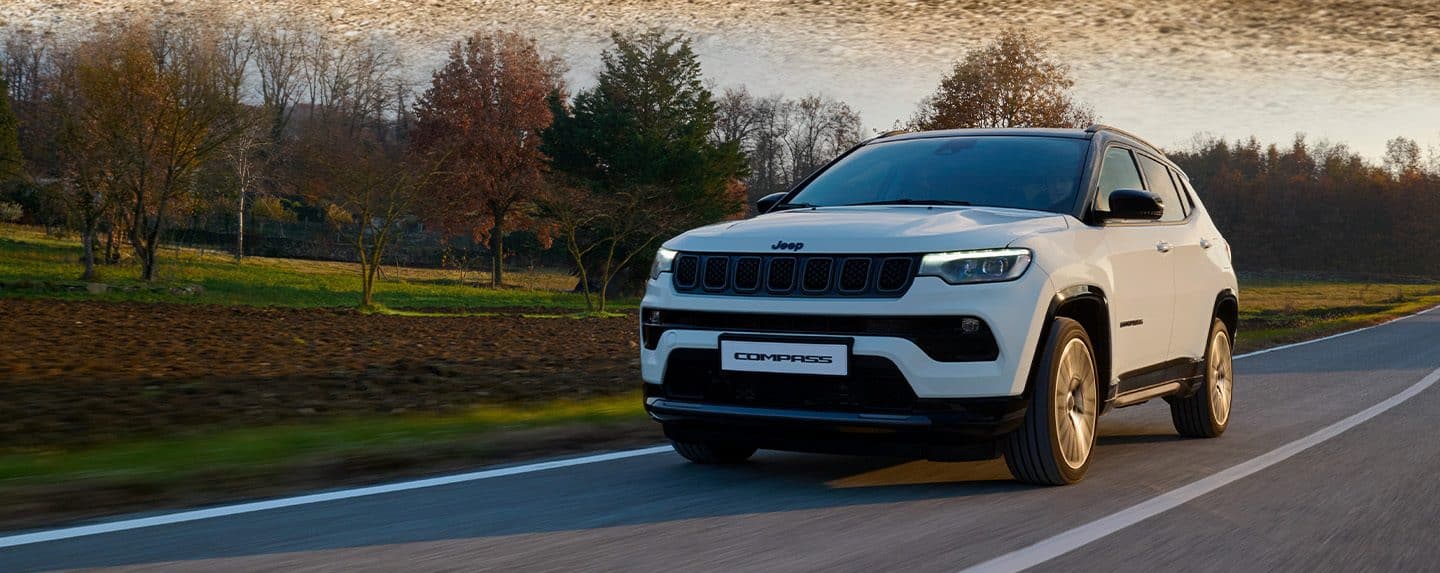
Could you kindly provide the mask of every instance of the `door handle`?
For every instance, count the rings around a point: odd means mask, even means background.
[[[1203,249],[1207,249],[1212,248],[1213,244],[1209,239],[1202,238],[1199,243],[1199,246]]]
[[[1167,253],[1172,250],[1172,246],[1169,242],[1165,241],[1161,241],[1155,245],[1157,250],[1162,253]]]

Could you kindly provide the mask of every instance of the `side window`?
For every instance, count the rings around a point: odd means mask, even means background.
[[[1150,184],[1148,190],[1160,196],[1164,205],[1164,211],[1160,221],[1165,222],[1180,221],[1185,218],[1185,212],[1179,193],[1170,177],[1168,169],[1162,164],[1142,154],[1139,158],[1147,180]]]
[[[1109,194],[1118,189],[1143,189],[1143,184],[1131,154],[1129,150],[1117,147],[1111,147],[1106,151],[1100,174],[1095,209],[1103,211],[1109,211]]]
[[[1195,201],[1194,192],[1186,179],[1186,177],[1177,171],[1171,170],[1170,174],[1174,182],[1176,188],[1182,196],[1185,201],[1187,213],[1195,211]]]

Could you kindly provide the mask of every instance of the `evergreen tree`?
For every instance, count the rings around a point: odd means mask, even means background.
[[[662,189],[665,201],[679,207],[688,217],[676,225],[692,225],[717,221],[742,211],[743,195],[737,196],[734,181],[745,174],[745,160],[737,141],[717,142],[710,138],[718,117],[713,95],[704,85],[699,61],[687,38],[655,30],[633,35],[612,35],[614,45],[602,55],[603,64],[596,87],[577,94],[569,111],[558,98],[551,98],[555,121],[544,137],[545,149],[557,170],[588,184],[597,194],[625,193],[644,186]]]

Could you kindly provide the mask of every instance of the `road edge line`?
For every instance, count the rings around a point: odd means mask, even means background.
[[[318,503],[407,491],[557,469],[657,454],[672,450],[669,445],[663,445],[506,467],[422,479],[230,505],[146,517],[27,533],[0,537],[0,549],[53,541],[125,531]]]
[[[1350,330],[1344,331],[1321,337],[1263,349],[1233,356],[1235,360],[1251,357],[1325,341],[1366,331],[1427,313],[1440,307],[1440,305],[1432,306],[1411,314],[1398,317],[1379,323]]]
[[[1420,380],[1398,393],[1357,413],[1270,451],[1185,485],[1017,550],[963,569],[960,573],[989,573],[1022,571],[1042,564],[1214,491],[1277,464],[1348,431],[1407,401],[1440,381],[1440,368],[1436,368]]]

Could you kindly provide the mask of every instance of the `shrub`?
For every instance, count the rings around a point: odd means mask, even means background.
[[[22,206],[18,203],[6,201],[0,201],[0,222],[15,222],[20,220],[24,213]]]
[[[328,223],[337,228],[352,224],[356,221],[353,214],[338,205],[331,203],[326,206],[325,216]]]
[[[291,208],[293,202],[272,196],[262,196],[255,199],[252,212],[256,217],[274,221],[291,222],[297,221],[297,214]]]

